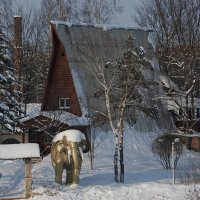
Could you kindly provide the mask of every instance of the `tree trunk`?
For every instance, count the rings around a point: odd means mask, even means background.
[[[119,146],[120,160],[119,159],[120,163],[120,182],[124,182],[124,156],[123,152],[124,154],[123,150],[124,148],[123,146],[123,142],[124,138],[123,137],[124,133],[124,129],[123,120],[121,120],[120,125],[120,137]]]
[[[115,182],[119,182],[119,178],[118,175],[119,177],[118,168],[118,159],[119,143],[119,139],[118,137],[119,133],[115,128],[113,124],[113,120],[112,120],[113,118],[111,112],[110,101],[109,92],[110,90],[106,88],[105,89],[106,104],[108,115],[109,121],[111,128],[113,131],[115,138],[115,144],[114,161],[114,180]]]
[[[120,115],[119,127],[120,133],[119,150],[120,156],[120,161],[119,159],[120,165],[120,182],[123,183],[124,181],[124,151],[123,153],[124,148],[123,143],[124,145],[124,110],[125,106],[123,106],[125,103],[124,104],[125,100],[124,100],[122,104],[122,108],[119,110],[121,110]]]
[[[124,165],[123,156],[124,158],[123,151],[123,144],[120,143],[120,149],[119,147],[120,157],[120,182],[123,183],[124,181]]]
[[[94,158],[94,143],[93,142],[95,141],[91,141],[91,144],[90,155],[91,169],[92,170],[93,170]]]
[[[194,96],[192,92],[191,97],[191,105],[192,119],[191,119],[193,123],[194,121],[193,120],[195,119],[195,115],[194,104]]]
[[[119,182],[119,178],[118,175],[119,177],[118,170],[118,145],[119,147],[118,142],[118,135],[115,135],[115,146],[114,161],[114,178],[115,182]]]
[[[94,153],[93,144],[93,137],[91,132],[90,143],[90,148],[88,153],[90,160],[90,169],[93,170],[93,157]]]
[[[186,97],[186,107],[185,118],[185,122],[186,134],[189,134],[189,114],[188,101],[188,94]]]

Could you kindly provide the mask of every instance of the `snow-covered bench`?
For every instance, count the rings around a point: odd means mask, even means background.
[[[31,162],[31,159],[34,158],[40,158],[40,154],[39,145],[34,143],[26,143],[24,144],[6,144],[0,145],[0,160],[7,160],[24,159],[25,161],[25,194],[26,198],[28,198],[32,195],[32,191],[31,187],[32,181]]]

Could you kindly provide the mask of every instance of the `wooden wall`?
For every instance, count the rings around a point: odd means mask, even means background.
[[[200,136],[180,136],[181,141],[184,145],[185,143],[188,149],[192,149],[192,150],[200,152]]]
[[[70,100],[70,109],[61,109],[73,114],[77,116],[81,116],[82,115],[78,99],[73,80],[70,68],[67,59],[67,55],[65,55],[65,51],[63,46],[60,41],[59,41],[55,31],[53,33],[53,41],[54,47],[52,61],[49,72],[47,84],[45,93],[45,97],[43,103],[42,110],[45,111],[50,111],[59,110],[59,98],[69,98]]]

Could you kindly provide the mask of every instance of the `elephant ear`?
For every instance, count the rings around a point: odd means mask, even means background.
[[[86,153],[87,151],[87,144],[86,140],[83,140],[83,138],[79,144],[80,148],[81,147],[83,152]]]
[[[56,145],[56,148],[57,152],[61,153],[64,149],[64,145],[63,142],[59,141]]]
[[[55,144],[53,144],[51,148],[51,159],[53,167],[55,167],[55,159],[56,153]]]

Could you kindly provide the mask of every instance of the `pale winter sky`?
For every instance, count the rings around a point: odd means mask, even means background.
[[[140,0],[116,0],[118,6],[122,6],[123,8],[123,13],[119,14],[115,16],[112,24],[115,25],[132,26],[137,26],[134,22],[132,18],[135,14],[135,7],[139,5],[140,4]],[[40,4],[42,0],[13,0],[13,6],[19,3],[19,4],[23,4],[27,5],[36,6],[40,5]]]
[[[135,14],[136,6],[140,5],[140,0],[117,0],[117,2],[119,6],[123,6],[124,8],[123,13],[120,15],[118,15],[115,17],[114,24],[120,25],[131,26],[137,26],[137,24],[133,21],[132,16],[136,15]]]

